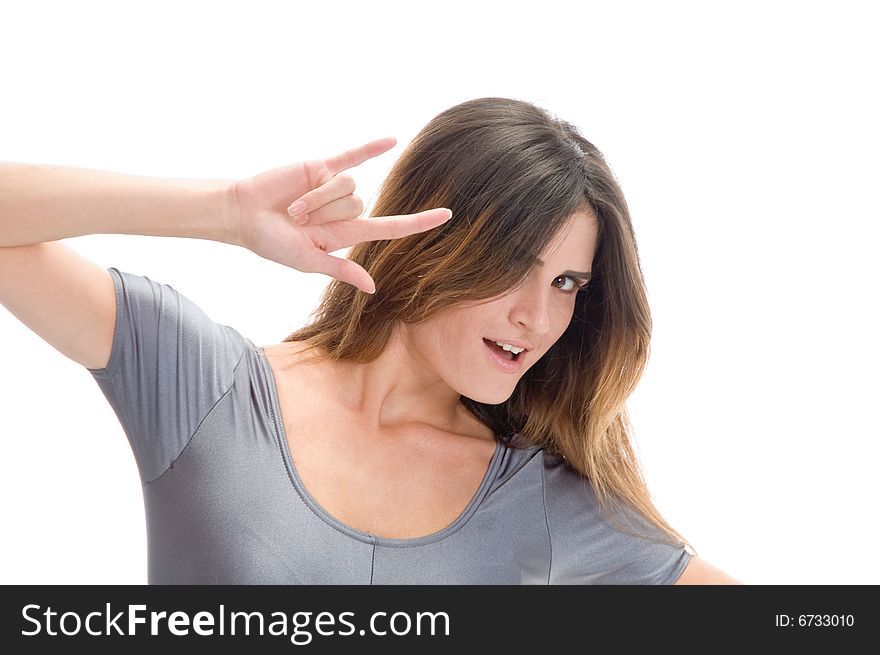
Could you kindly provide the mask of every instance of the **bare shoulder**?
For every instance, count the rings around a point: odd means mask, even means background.
[[[298,364],[311,363],[315,358],[315,351],[309,348],[302,342],[283,342],[279,343],[259,346],[272,365],[272,368],[277,371],[288,371]]]
[[[740,585],[744,584],[696,555],[691,557],[689,562],[682,574],[674,584],[679,585]]]
[[[307,349],[305,343],[293,341],[291,342],[283,342],[264,345],[259,347],[265,352],[281,355],[288,354],[295,354],[303,352]]]

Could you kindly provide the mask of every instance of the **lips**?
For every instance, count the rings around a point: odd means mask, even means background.
[[[509,339],[501,337],[497,338],[494,337],[490,338],[484,338],[488,341],[493,342],[491,343],[499,342],[514,346],[518,348],[524,348],[526,352],[533,350],[532,345],[528,342],[522,340],[516,339]]]
[[[496,357],[511,364],[522,364],[526,357],[529,351],[527,350],[523,350],[516,354],[501,347],[491,340],[484,338],[483,341],[489,351]]]
[[[511,353],[498,348],[497,345],[484,338],[484,347],[488,358],[495,366],[503,372],[510,374],[518,372],[523,365],[525,352],[521,353],[514,359],[510,358]]]

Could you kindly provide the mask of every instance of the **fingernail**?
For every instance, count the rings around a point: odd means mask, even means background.
[[[305,201],[298,200],[289,207],[288,210],[289,215],[293,217],[294,216],[301,212],[305,209],[306,205]]]

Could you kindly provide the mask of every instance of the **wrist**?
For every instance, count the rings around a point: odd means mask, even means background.
[[[182,232],[172,235],[173,230],[169,226],[165,227],[164,235],[202,239],[235,245],[241,245],[240,227],[238,204],[234,194],[234,181],[214,179],[188,179],[183,181],[177,181],[174,194],[179,199],[183,198],[183,204],[176,207],[176,213],[182,217],[176,227]],[[183,195],[176,195],[183,189]]]
[[[230,245],[243,246],[241,227],[241,213],[234,181],[218,181],[213,193],[219,219],[219,225],[221,232],[216,240],[221,241]]]

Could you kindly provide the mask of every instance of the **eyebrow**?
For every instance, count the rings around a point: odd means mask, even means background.
[[[586,281],[590,280],[591,276],[591,271],[583,272],[575,271],[571,270],[567,270],[562,273],[562,275],[569,275]],[[545,266],[545,262],[540,258],[536,258],[537,262],[540,266]]]

